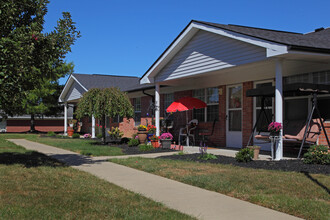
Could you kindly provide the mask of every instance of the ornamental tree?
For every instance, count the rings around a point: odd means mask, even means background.
[[[76,30],[75,24],[72,20],[69,12],[63,12],[63,17],[57,21],[57,25],[54,30],[48,33],[44,33],[44,17],[47,12],[47,8],[48,0],[1,0],[0,9],[0,105],[1,113],[8,115],[21,114],[25,113],[21,104],[23,99],[28,95],[30,91],[39,87],[46,81],[56,81],[72,71],[73,65],[65,63],[66,54],[71,51],[71,47],[80,36],[80,32]]]
[[[117,116],[129,118],[133,117],[133,108],[129,99],[126,93],[121,92],[118,88],[113,87],[109,88],[102,89],[94,88],[85,93],[79,102],[77,108],[76,114],[79,119],[85,116],[93,117],[93,116],[101,120],[102,130],[102,140],[105,145],[106,140],[105,137],[105,123],[106,117],[113,118]]]

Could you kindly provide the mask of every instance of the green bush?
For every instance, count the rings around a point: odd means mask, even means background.
[[[304,158],[303,162],[307,164],[320,164],[329,165],[330,163],[330,157],[329,148],[328,146],[318,145],[314,145],[309,148],[307,153],[304,154]]]
[[[235,157],[236,161],[241,162],[247,162],[252,161],[252,159],[254,155],[253,150],[248,148],[244,148],[242,149],[238,152],[237,152]]]
[[[198,159],[205,160],[210,160],[217,159],[217,156],[214,155],[210,153],[204,153],[198,157]]]
[[[103,135],[102,137],[102,134],[98,134],[95,136],[99,139],[102,139]]]
[[[72,136],[72,138],[76,138],[74,139],[80,138],[80,134],[76,133],[75,132]]]
[[[139,151],[143,152],[150,151],[154,149],[152,145],[150,144],[140,144],[139,147]]]
[[[123,144],[127,144],[131,139],[126,137],[122,137],[124,138],[121,138],[121,143]]]
[[[134,146],[138,146],[139,144],[139,140],[137,139],[132,138],[134,139],[130,139],[128,143],[129,148],[130,147]]]
[[[48,137],[55,137],[56,136],[55,132],[51,131],[50,130],[47,134]]]

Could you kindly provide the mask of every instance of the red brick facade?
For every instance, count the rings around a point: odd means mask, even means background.
[[[64,130],[64,123],[63,119],[54,120],[44,119],[36,119],[35,122],[35,129],[39,131],[46,132],[50,131],[59,132],[63,132]],[[26,132],[30,130],[30,120],[26,119],[22,120],[18,120],[8,119],[7,122],[7,132]]]
[[[243,103],[242,116],[243,114],[242,123],[242,146],[246,146],[248,142],[253,126],[253,99],[252,97],[248,97],[245,95],[247,90],[252,89],[253,87],[253,82],[251,81],[249,82],[244,82],[243,85]]]
[[[323,130],[322,129],[321,135],[319,137],[319,144],[324,145],[328,145],[327,142],[325,135]],[[329,139],[330,141],[330,135],[329,137],[330,133],[330,123],[324,123],[325,128]]]

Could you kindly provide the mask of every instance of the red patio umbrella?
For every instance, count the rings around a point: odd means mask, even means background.
[[[194,109],[198,109],[207,107],[206,103],[202,101],[199,99],[191,97],[185,97],[173,102],[166,110],[168,112],[186,111]],[[186,116],[187,120],[189,119]],[[188,121],[187,122],[188,124]]]

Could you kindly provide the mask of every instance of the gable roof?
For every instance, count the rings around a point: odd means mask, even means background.
[[[130,92],[153,88],[153,86],[147,85],[141,85],[139,82],[139,77],[127,76],[108,75],[96,74],[84,74],[72,73],[66,83],[59,98],[59,102],[63,102],[69,91],[74,82],[78,83],[84,90],[86,93],[89,89],[96,88],[101,88],[99,89],[105,88],[118,87],[122,91],[126,92]]]
[[[196,34],[196,29],[198,29],[220,34],[250,43],[267,48],[267,56],[274,56],[286,53],[290,50],[294,50],[312,52],[330,53],[330,28],[322,29],[324,28],[319,29],[315,32],[305,34],[259,28],[234,25],[229,24],[229,25],[193,20],[182,30],[182,31],[141,77],[140,79],[140,83],[153,83],[153,81],[149,81],[148,76],[162,69],[167,62],[177,53],[180,47],[183,47],[186,42],[190,39],[192,35]]]
[[[319,31],[304,34],[300,33],[282,31],[267,29],[258,28],[252,27],[242,26],[230,24],[227,25],[214,23],[201,21],[194,21],[196,22],[212,26],[231,31],[249,36],[255,37],[261,39],[274,42],[283,44],[297,48],[301,47],[303,49],[307,50],[307,48],[314,49],[324,49],[330,53],[330,28],[322,29],[315,29]]]

